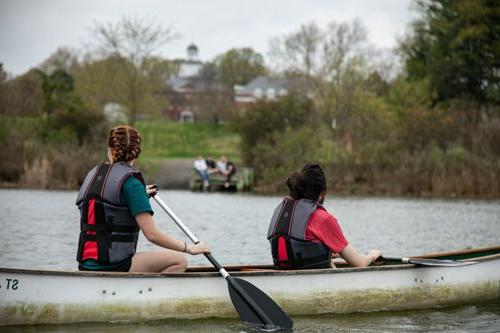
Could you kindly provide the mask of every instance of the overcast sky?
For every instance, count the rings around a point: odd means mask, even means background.
[[[249,1],[227,0],[184,0],[178,1],[164,0],[0,0],[0,61],[8,72],[18,75],[39,64],[59,47],[65,46],[84,51],[84,44],[92,38],[90,31],[94,21],[101,22],[115,22],[123,16],[152,16],[162,25],[171,26],[180,34],[180,38],[159,50],[159,54],[169,58],[185,57],[187,45],[193,42],[199,47],[201,60],[210,60],[217,55],[234,47],[251,47],[267,56],[269,39],[298,29],[301,24],[314,21],[323,28],[332,20],[339,22],[351,21],[355,18],[360,18],[368,30],[370,42],[379,47],[390,48],[395,45],[397,37],[403,35],[407,25],[415,14],[411,9],[411,0],[258,0]]]

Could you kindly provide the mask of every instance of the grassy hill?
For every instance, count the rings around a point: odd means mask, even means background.
[[[211,155],[217,159],[223,154],[236,161],[240,160],[240,153],[239,149],[240,135],[230,131],[228,125],[218,125],[202,123],[184,124],[162,120],[145,120],[135,123],[143,138],[141,160],[154,161],[163,159],[194,158],[200,154],[204,156]],[[17,133],[21,140],[27,139],[37,141],[43,124],[41,119],[33,117],[6,117],[0,114],[0,142],[4,143],[9,131]],[[110,128],[114,125],[110,124]]]
[[[140,131],[143,138],[141,158],[144,162],[154,161],[169,158],[194,158],[200,154],[204,156],[211,155],[217,160],[223,153],[233,160],[240,160],[239,142],[240,138],[238,134],[229,131],[227,125],[202,124],[183,124],[157,120],[149,120],[147,121],[140,121],[135,125]]]

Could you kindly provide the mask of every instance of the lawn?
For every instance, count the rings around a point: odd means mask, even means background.
[[[239,143],[240,139],[239,135],[233,132],[229,131],[227,125],[201,124],[185,124],[156,120],[140,121],[136,123],[137,128],[139,129],[143,138],[141,158],[146,161],[151,161],[168,158],[194,158],[198,155],[208,156],[212,155],[214,159],[218,159],[222,154],[226,155],[232,160],[240,160]]]

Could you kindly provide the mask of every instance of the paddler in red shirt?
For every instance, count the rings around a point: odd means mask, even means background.
[[[353,267],[364,267],[369,265],[382,255],[379,250],[370,250],[366,255],[362,255],[353,248],[345,238],[336,218],[327,211],[322,205],[326,195],[326,179],[322,168],[317,164],[306,164],[301,171],[290,174],[286,182],[290,193],[290,197],[286,197],[276,208],[272,217],[267,236],[271,244],[274,265],[278,268],[287,269],[330,268],[334,266],[331,260],[333,254],[337,254]]]

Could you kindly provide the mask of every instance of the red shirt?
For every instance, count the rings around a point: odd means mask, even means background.
[[[327,212],[325,208],[318,206],[311,216],[307,225],[305,239],[315,241],[320,241],[329,247],[334,253],[338,253],[344,249],[348,245],[348,241],[345,238],[336,218]]]

